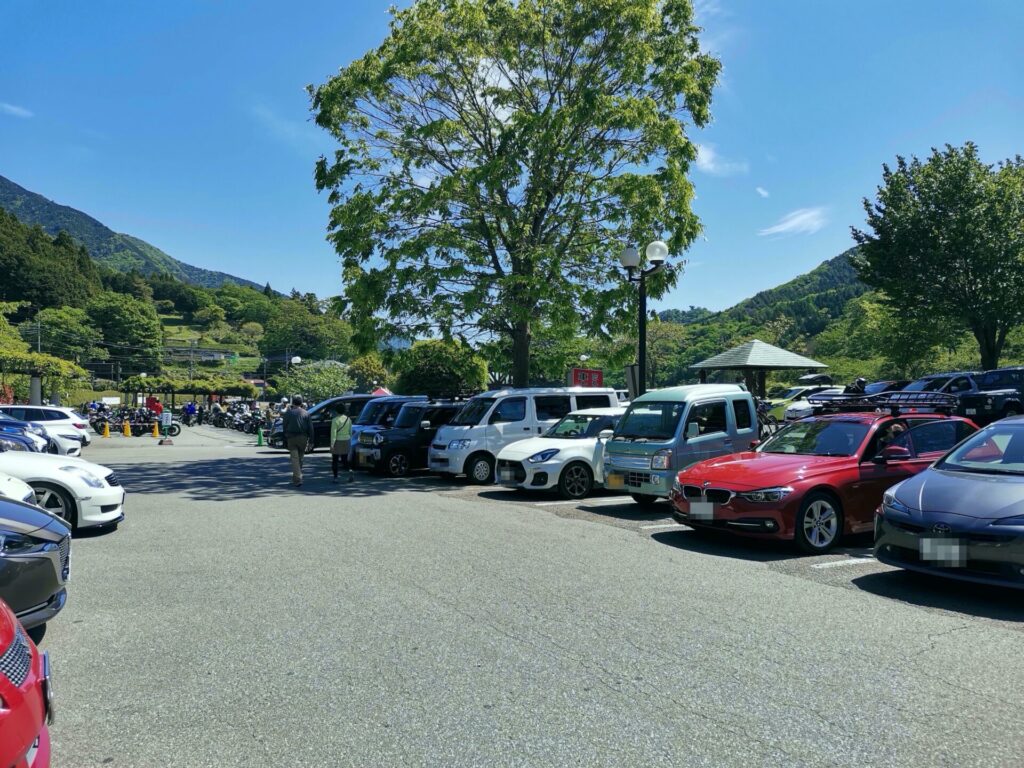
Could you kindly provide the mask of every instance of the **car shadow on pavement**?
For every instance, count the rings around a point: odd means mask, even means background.
[[[927,608],[934,608],[996,620],[1020,623],[1024,622],[1024,606],[1021,602],[1021,591],[1013,589],[958,581],[905,570],[895,570],[869,574],[853,579],[851,583],[865,591],[880,596]]]
[[[279,460],[249,460],[238,457],[191,461],[176,464],[161,462],[121,464],[112,462],[107,465],[117,473],[130,498],[134,494],[181,494],[193,500],[206,501],[223,501],[271,497],[290,498],[313,494],[360,498],[376,497],[395,492],[428,492],[449,486],[441,480],[428,476],[393,479],[357,472],[353,483],[344,482],[332,484],[329,455],[307,457],[304,469],[304,484],[298,488],[291,486],[289,457],[282,453]]]
[[[555,493],[524,489],[520,490],[498,486],[479,493],[480,498],[500,502],[550,506],[550,511],[557,514],[574,506],[579,510],[596,516],[613,518],[621,520],[643,522],[665,520],[668,514],[668,505],[641,506],[627,496],[610,492],[597,492],[577,501],[565,500]]]
[[[767,540],[749,539],[715,531],[688,529],[684,530],[654,533],[651,538],[663,544],[691,552],[756,562],[771,562],[794,559],[800,555],[790,542]]]

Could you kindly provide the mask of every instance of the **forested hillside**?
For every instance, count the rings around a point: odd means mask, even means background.
[[[91,256],[102,265],[121,272],[135,271],[145,275],[163,273],[198,286],[215,288],[227,282],[259,289],[259,284],[221,272],[200,268],[181,262],[146,242],[132,236],[116,233],[97,220],[76,209],[56,203],[40,195],[25,189],[0,175],[0,208],[10,211],[23,223],[39,226],[52,237],[63,231],[86,248]]]

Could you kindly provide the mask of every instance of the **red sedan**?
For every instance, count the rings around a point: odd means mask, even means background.
[[[0,766],[15,768],[45,768],[50,765],[50,746],[47,725],[52,717],[51,689],[48,656],[39,652],[7,605],[0,600]]]
[[[713,528],[766,538],[793,540],[806,553],[824,553],[836,545],[844,535],[872,531],[874,514],[885,490],[902,480],[921,471],[978,428],[969,420],[940,413],[921,412],[878,414],[874,409],[863,412],[841,413],[813,417],[795,422],[751,451],[719,457],[695,464],[679,473],[671,493],[672,513],[677,521],[696,528]]]

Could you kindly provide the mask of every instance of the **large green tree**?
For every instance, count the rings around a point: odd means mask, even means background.
[[[297,394],[303,396],[310,403],[316,403],[328,398],[346,393],[353,390],[353,381],[343,365],[332,361],[320,361],[293,366],[285,373],[279,374],[275,380],[277,391],[292,396]]]
[[[349,324],[335,317],[311,313],[305,301],[281,300],[273,315],[266,322],[264,335],[260,343],[260,349],[266,356],[297,355],[305,359],[331,359],[345,361],[351,356],[351,328]]]
[[[472,348],[465,344],[440,340],[419,341],[397,357],[398,378],[396,384],[396,391],[409,394],[424,394],[434,397],[450,397],[475,393],[486,388],[487,380],[487,366],[483,358],[477,355]]]
[[[330,238],[343,260],[346,293],[364,346],[390,321],[409,331],[509,337],[515,384],[529,383],[532,325],[540,320],[557,326],[577,314],[590,334],[630,321],[634,294],[615,274],[614,254],[623,246],[663,237],[678,256],[699,233],[687,172],[697,153],[686,130],[706,123],[720,63],[700,49],[690,0],[419,0],[407,9],[395,10],[387,40],[319,87],[310,89],[316,122],[336,138],[340,146],[331,159],[321,158],[316,167],[316,186],[331,193]],[[661,295],[678,275],[668,270],[649,285],[653,296]]]
[[[153,372],[159,363],[162,344],[162,327],[152,304],[127,294],[104,292],[91,299],[85,308],[91,325],[100,331],[112,359],[122,362],[124,373]]]
[[[96,361],[107,359],[107,350],[101,346],[104,337],[91,323],[85,310],[71,307],[46,308],[38,312],[32,320],[22,323],[20,329],[23,336],[31,341],[33,348],[55,356],[71,360],[78,363],[88,360]]]
[[[884,291],[891,306],[904,317],[923,323],[936,322],[968,328],[978,343],[982,368],[997,368],[1009,331],[1024,323],[1024,169],[1024,159],[1018,157],[993,166],[983,163],[973,142],[960,147],[947,146],[942,150],[933,150],[927,160],[897,158],[895,169],[883,165],[883,178],[874,202],[864,199],[868,230],[853,229],[853,236],[862,247],[854,262],[864,282]]]

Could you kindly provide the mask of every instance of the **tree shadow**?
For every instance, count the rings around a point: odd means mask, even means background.
[[[851,581],[856,587],[872,594],[926,608],[934,608],[1007,622],[1024,623],[1024,606],[1021,601],[1021,590],[959,581],[906,570],[899,569],[863,575]]]
[[[428,475],[392,479],[357,471],[355,482],[346,483],[343,471],[339,485],[332,484],[329,454],[307,456],[304,466],[304,484],[298,488],[291,486],[290,462],[287,453],[276,453],[276,458],[257,459],[234,457],[190,461],[179,464],[160,462],[121,464],[113,462],[106,464],[117,473],[130,498],[134,494],[158,495],[180,494],[194,501],[216,501],[278,497],[284,498],[330,493],[345,497],[368,498],[381,496],[396,492],[431,492],[446,487],[445,483]]]

